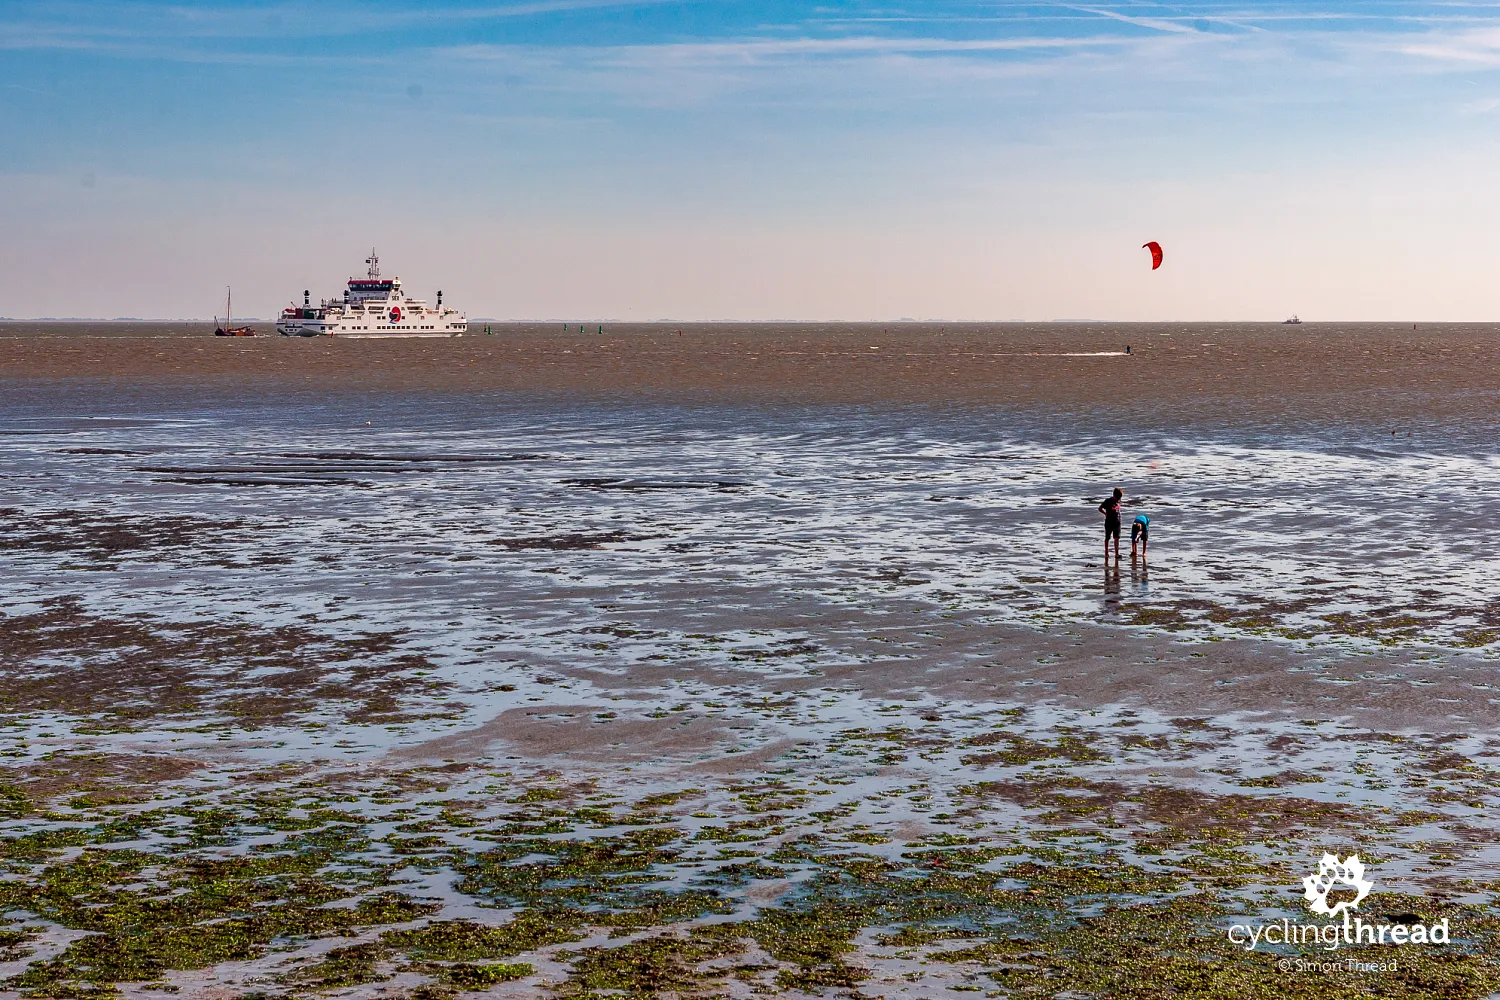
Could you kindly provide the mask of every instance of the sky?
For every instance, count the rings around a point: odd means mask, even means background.
[[[0,21],[0,317],[212,317],[233,284],[237,314],[270,317],[296,297],[336,297],[373,247],[411,293],[444,298],[476,318],[581,320],[1282,320],[1498,320],[1500,305],[1500,3],[1316,0],[1249,2],[739,2],[544,0],[331,2],[2,0]],[[1166,247],[1163,269],[1151,273],[1146,240]]]

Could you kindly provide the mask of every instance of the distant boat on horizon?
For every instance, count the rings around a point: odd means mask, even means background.
[[[232,288],[226,287],[226,312],[223,324],[219,324],[217,316],[215,320],[216,326],[215,336],[229,337],[251,337],[256,336],[256,332],[249,326],[235,327],[231,325],[232,307]]]
[[[443,291],[437,291],[436,307],[429,307],[425,300],[412,298],[403,291],[400,277],[383,278],[380,273],[379,258],[372,247],[366,278],[351,277],[341,299],[323,299],[317,307],[311,306],[309,290],[305,289],[302,306],[294,304],[283,310],[276,324],[277,331],[283,336],[329,336],[365,339],[400,337],[458,337],[467,332],[468,322],[464,314],[443,304]]]
[[[1283,325],[1301,325],[1303,322],[1298,315],[1294,314],[1291,317],[1283,321]]]

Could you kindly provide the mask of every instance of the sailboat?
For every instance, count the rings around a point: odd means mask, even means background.
[[[219,325],[217,317],[216,322],[215,336],[238,337],[247,337],[256,336],[254,329],[248,326],[235,327],[231,325],[232,288],[226,288],[226,313],[223,324]]]

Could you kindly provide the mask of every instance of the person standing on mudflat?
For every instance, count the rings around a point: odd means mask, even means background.
[[[1115,488],[1111,496],[1100,504],[1098,511],[1105,516],[1105,544],[1104,553],[1105,563],[1109,562],[1109,549],[1111,538],[1114,543],[1114,552],[1116,560],[1120,559],[1121,513],[1121,503],[1123,496],[1123,491],[1119,488]]]

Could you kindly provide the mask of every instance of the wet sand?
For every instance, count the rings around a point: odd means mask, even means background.
[[[957,988],[999,996],[1487,996],[1500,989],[1495,672],[1500,642],[1489,533],[1499,490],[1492,328],[1121,326],[616,327],[583,338],[517,325],[457,340],[377,342],[17,335],[0,341],[0,898],[0,994],[53,996],[118,985],[127,994],[403,997],[933,996]],[[1451,921],[1459,948],[1402,947],[1400,978],[1288,975],[1279,959],[1320,956],[1315,946],[1247,952],[1224,937],[1230,921],[1307,919],[1299,885],[1325,851],[1364,856],[1378,887],[1360,912],[1369,919]],[[1150,561],[1101,566],[1095,504],[1113,481],[1155,526]]]

